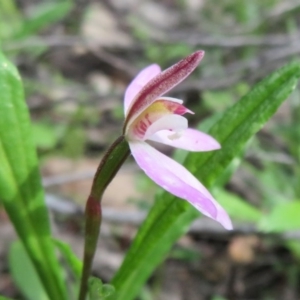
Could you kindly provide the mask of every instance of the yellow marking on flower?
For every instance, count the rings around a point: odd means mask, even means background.
[[[129,135],[134,138],[142,139],[144,136],[149,126],[162,117],[166,115],[175,113],[180,115],[186,112],[186,108],[179,103],[171,101],[165,100],[157,100],[142,112],[134,121],[129,127],[128,131],[130,131]]]

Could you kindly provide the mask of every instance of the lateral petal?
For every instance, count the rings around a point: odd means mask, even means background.
[[[159,131],[164,130],[168,133],[169,138],[171,138],[175,134],[186,130],[188,126],[188,122],[186,118],[182,116],[173,114],[169,115],[166,115],[162,117],[148,127],[143,138],[144,141],[154,134]]]
[[[159,97],[159,99],[154,100],[156,101],[161,100],[159,101],[164,100],[169,101],[181,104],[183,103],[183,100],[176,98],[172,97],[168,97],[164,96],[165,97]]]
[[[125,92],[124,101],[124,111],[125,115],[131,103],[131,102],[134,98],[140,91],[150,80],[161,72],[161,70],[160,66],[156,64],[153,64],[149,66],[140,71],[138,74],[132,81],[127,88]]]
[[[214,199],[208,191],[190,172],[177,162],[161,153],[146,143],[144,142],[131,142],[130,145],[131,152],[140,168],[156,183],[172,194],[188,201],[198,210],[207,216],[221,223],[225,228],[230,229],[232,228],[231,222],[227,214],[219,204]]]
[[[149,140],[165,144],[173,147],[182,149],[190,151],[197,152],[216,150],[221,148],[220,144],[211,136],[195,129],[188,128],[182,132],[178,138],[174,139],[169,139],[170,133],[168,130],[162,130],[157,132],[148,138]]]
[[[181,100],[173,98],[159,98],[146,109],[136,118],[134,122],[129,125],[126,130],[125,134],[129,139],[136,140],[144,140],[157,131],[165,129],[171,130],[186,129],[187,127],[187,121],[185,118],[178,116],[187,113],[193,113],[181,104]],[[178,117],[171,117],[174,113]],[[184,125],[182,128],[182,123]]]

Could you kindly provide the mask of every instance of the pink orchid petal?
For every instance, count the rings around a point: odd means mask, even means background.
[[[192,204],[195,208],[204,214],[216,220],[220,223],[227,229],[232,229],[231,222],[227,214],[224,210],[214,199],[207,189],[186,169],[175,161],[161,153],[146,143],[144,142],[132,142],[129,143],[132,155],[133,155],[137,163],[146,174],[156,183],[161,186],[166,190],[176,196],[186,200]]]
[[[165,106],[168,107],[168,110],[173,113],[176,114],[182,115],[186,113],[194,114],[195,113],[182,105],[183,101],[183,100],[175,98],[169,97],[160,97],[154,101],[145,111],[155,103],[159,102],[160,103],[165,103]],[[172,105],[172,102],[178,104],[182,104],[180,105]]]
[[[179,131],[183,131],[187,129],[188,125],[188,123],[187,119],[179,115],[172,114],[170,115],[166,115],[162,117],[149,126],[146,131],[143,140],[147,139],[157,132],[166,129],[169,129],[165,131],[169,132],[168,133],[168,136],[172,136],[175,133]]]
[[[195,152],[216,150],[221,148],[220,144],[211,136],[195,129],[187,128],[180,136],[179,138],[175,139],[169,139],[170,132],[168,130],[164,130],[157,132],[153,135],[148,138],[149,140],[165,144],[173,147]]]
[[[160,98],[155,100],[155,101],[160,100],[164,100],[173,102],[181,104],[183,103],[183,100],[177,98],[171,97],[158,97]]]
[[[156,64],[153,64],[141,70],[138,74],[129,85],[127,88],[125,92],[124,103],[124,109],[125,115],[131,103],[131,102],[138,93],[150,80],[161,72],[161,70],[160,66]]]
[[[167,98],[159,98],[140,114],[136,120],[127,127],[125,134],[129,139],[136,140],[143,140],[156,132],[156,131],[166,129],[170,130],[178,128],[185,129],[187,128],[187,122],[188,121],[184,120],[184,127],[181,126],[182,122],[183,122],[181,118],[175,117],[172,123],[173,118],[170,116],[171,114],[182,115],[186,113],[192,112],[182,105],[180,100],[173,98],[170,100]],[[158,123],[155,123],[160,119],[165,117],[169,116],[169,118],[162,120]],[[148,130],[147,137],[144,136]],[[170,124],[166,123],[170,120]],[[175,123],[178,121],[177,127]]]
[[[185,79],[197,66],[203,57],[204,55],[204,51],[197,51],[195,52],[164,71],[153,78],[141,89],[129,106],[126,118],[124,125],[124,132],[126,131],[126,127],[130,125],[140,114],[143,111],[150,105],[160,96],[164,94]]]

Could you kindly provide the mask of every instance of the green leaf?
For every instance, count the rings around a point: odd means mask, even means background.
[[[38,33],[42,29],[48,26],[61,19],[71,10],[72,4],[70,1],[62,1],[55,3],[47,3],[39,4],[32,13],[30,17],[24,21],[20,28],[20,30],[15,34],[14,38],[25,38],[31,35]]]
[[[299,263],[300,259],[300,241],[298,240],[287,240],[285,243],[285,245],[293,254],[298,261]]]
[[[28,111],[24,99],[22,83],[18,73],[14,66],[0,53],[0,167],[0,200],[3,204],[5,209],[38,273],[48,295],[50,299],[66,299],[66,288],[63,282],[61,269],[56,257],[54,246],[52,242],[48,217],[48,213],[44,201],[44,195],[41,183],[36,153],[32,137],[30,121]]]
[[[300,229],[300,201],[295,201],[288,203],[283,203],[276,205],[270,213],[264,217],[258,227],[263,231],[280,232],[291,230]]]
[[[14,1],[10,0],[12,1],[0,1],[0,42],[4,39],[8,38],[19,28],[21,23],[21,19],[22,19],[19,11],[16,6]]]
[[[254,207],[238,196],[232,193],[228,192],[224,190],[218,190],[218,191],[214,193],[214,196],[222,206],[233,219],[239,220],[247,222],[257,222],[261,219],[262,215],[262,214],[258,209]]]
[[[6,297],[0,295],[0,300],[14,300],[14,299]]]
[[[103,284],[101,280],[100,279],[95,277],[91,277],[89,280],[89,299],[92,300],[104,300],[108,298],[110,296],[114,294],[115,290],[115,288],[111,285],[107,284]]]
[[[46,293],[44,289],[32,262],[29,257],[20,241],[15,241],[12,245],[9,252],[9,264],[11,273],[15,282],[22,293],[28,300],[50,300]]]
[[[32,134],[34,138],[34,142],[37,148],[45,149],[54,148],[58,140],[57,134],[56,133],[55,128],[49,124],[42,122],[38,123],[34,123],[32,127]]]
[[[211,299],[214,300],[227,300],[227,299],[221,296],[215,296]]]
[[[70,246],[70,245],[67,244],[59,240],[54,240],[54,242],[55,244],[62,254],[64,258],[67,262],[73,273],[73,274],[77,280],[79,280],[81,275],[82,267],[82,262],[73,252]]]
[[[213,186],[215,182],[234,158],[241,153],[247,141],[261,128],[293,90],[300,75],[300,67],[298,63],[293,63],[286,66],[265,79],[231,108],[226,111],[221,119],[208,132],[222,144],[222,150],[203,153],[189,153],[185,161],[185,166],[209,188]],[[185,201],[180,200],[165,192],[160,192],[153,207],[149,213],[147,218],[140,228],[129,250],[121,267],[111,282],[117,290],[115,299],[122,300],[131,300],[136,296],[144,283],[156,267],[161,263],[176,240],[187,231],[192,221],[199,216],[198,212]]]
[[[213,111],[218,112],[224,111],[224,109],[233,103],[233,97],[232,92],[224,91],[207,91],[203,93],[203,99],[205,107]]]

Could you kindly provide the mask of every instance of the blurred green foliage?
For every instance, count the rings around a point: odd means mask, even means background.
[[[10,270],[14,280],[19,288],[22,292],[26,299],[31,300],[50,300],[42,284],[34,266],[22,244],[20,241],[16,241],[11,245],[9,255],[9,260]]]
[[[213,191],[219,201],[236,221],[253,223],[260,231],[280,233],[291,230],[300,229],[300,129],[300,92],[298,86],[287,102],[284,118],[275,117],[262,134],[250,141],[247,149],[241,155],[244,159],[237,159],[222,181]],[[68,78],[46,62],[33,59],[32,62],[42,63],[40,68],[49,78],[43,82],[38,82],[35,76],[25,78],[25,91],[28,98],[36,93],[45,95],[52,101],[54,97],[52,93],[53,87],[61,86],[79,90],[77,96],[80,104],[69,111],[62,109],[60,104],[51,104],[48,115],[34,115],[33,130],[34,142],[42,159],[49,155],[63,155],[77,160],[86,153],[88,141],[86,131],[89,126],[97,126],[100,117],[98,111],[91,105],[84,107],[91,95],[89,88],[78,82]],[[280,33],[291,34],[298,31],[297,12],[299,8],[285,14],[284,18],[275,24],[268,23],[266,16],[281,0],[242,0],[204,1],[203,8],[199,14],[199,26],[207,35],[221,38],[233,34],[248,34],[263,37],[268,34]],[[75,5],[72,1],[42,1],[30,10],[25,12],[12,0],[0,2],[0,45],[9,57],[17,62],[20,56],[39,58],[50,49],[43,45],[19,49],[16,44],[31,38],[46,35],[48,29],[64,20]],[[142,46],[143,54],[135,57],[135,64],[141,67],[153,61],[165,67],[196,49],[193,45],[174,41],[154,42],[147,25],[133,14],[128,18],[135,40]],[[249,91],[252,84],[244,78],[251,71],[237,69],[236,73],[242,77],[240,81],[232,86],[202,91],[198,96],[199,101],[190,103],[193,110],[202,117],[211,116],[207,121],[214,123],[226,109],[234,104]],[[247,62],[257,57],[259,49],[253,46],[230,50],[221,47],[207,46],[203,47],[207,54],[201,65],[196,72],[204,78],[225,78],[230,75],[225,67],[227,61]],[[239,195],[222,187],[235,170],[247,175],[248,192],[255,194],[256,198]],[[138,177],[138,186],[146,193],[152,193],[156,187],[148,179]],[[300,246],[297,241],[281,242],[291,249],[296,256],[300,257]],[[123,117],[123,108],[117,105],[113,110],[112,115],[115,122],[120,122]],[[170,254],[184,260],[191,254],[181,249]],[[12,248],[11,259],[12,273],[17,266],[15,253],[20,250]],[[186,0],[177,0],[177,4],[184,11],[187,6]],[[174,154],[178,160],[184,160],[186,153],[178,151]],[[147,210],[150,205],[141,200],[134,203]],[[36,283],[29,283],[24,285],[24,291]],[[73,266],[77,273],[80,267],[78,262]],[[71,257],[71,253],[64,249],[65,257]],[[186,16],[185,23],[186,27],[189,21]],[[202,125],[205,131],[211,126],[206,127]],[[224,299],[217,296],[213,299]],[[24,266],[28,262],[24,258]]]
[[[89,299],[92,300],[104,300],[111,296],[115,293],[115,290],[113,286],[108,284],[103,284],[101,280],[100,279],[95,277],[91,277],[89,281]]]
[[[50,25],[57,21],[62,19],[70,10],[72,6],[72,2],[68,0],[58,1],[54,1],[43,2],[39,4],[34,6],[30,12],[25,16],[18,8],[14,0],[10,0],[6,1],[0,1],[0,42],[3,41],[21,39],[27,38],[38,33],[45,28]]]

